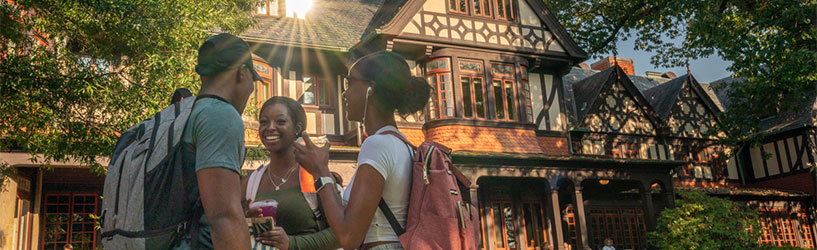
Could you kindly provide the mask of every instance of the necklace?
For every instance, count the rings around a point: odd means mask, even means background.
[[[298,167],[292,167],[283,178],[281,178],[276,175],[275,177],[281,180],[281,184],[276,185],[275,182],[272,177],[275,174],[272,174],[271,169],[267,168],[267,176],[271,183],[275,188],[276,191],[280,189],[280,186],[284,185],[289,177],[291,176],[294,171]]]

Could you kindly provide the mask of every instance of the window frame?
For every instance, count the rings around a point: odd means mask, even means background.
[[[514,0],[491,0],[492,4],[493,4],[496,15],[495,14],[495,19],[499,20],[510,21],[515,21]],[[499,10],[500,2],[504,4],[505,3],[507,3],[507,5],[502,5],[504,10],[505,17],[500,17],[500,12]]]
[[[529,76],[528,77],[527,67],[523,65],[520,65],[520,84],[518,92],[521,96],[524,107],[522,108],[525,114],[525,120],[529,123],[534,123],[534,119],[532,118],[533,114],[532,104],[533,102],[530,89]]]
[[[454,87],[452,69],[452,59],[449,57],[439,57],[425,62],[426,72],[425,77],[430,80],[430,83],[434,85],[436,98],[435,102],[437,110],[437,116],[435,119],[451,118],[456,117],[456,96],[454,92]],[[450,93],[449,97],[452,99],[443,98],[444,93],[441,91],[439,78],[448,76],[448,84],[445,92]],[[447,67],[430,70],[428,70],[428,65],[436,61],[443,61],[447,62]],[[449,110],[447,106],[443,106],[444,99],[450,106],[450,114],[447,114]]]
[[[639,159],[639,143],[617,142],[613,142],[610,154],[611,155],[616,158],[633,159]]]
[[[520,233],[516,223],[516,217],[518,216],[514,202],[510,199],[491,199],[488,203],[488,208],[489,212],[486,219],[490,220],[492,224],[490,229],[491,233],[490,237],[494,237],[494,244],[492,249],[502,250],[511,249],[508,243],[508,231],[505,226],[509,223],[506,220],[506,216],[500,216],[499,220],[503,223],[499,225],[496,224],[497,218],[495,218],[495,214],[494,205],[498,205],[500,215],[502,215],[502,211],[506,205],[509,206],[512,212],[510,224],[514,225],[513,231],[513,235],[515,238],[516,247],[512,249],[519,249],[519,239]],[[497,229],[499,229],[499,235],[502,235],[501,239],[496,237],[497,235]],[[500,242],[503,246],[499,246]]]
[[[519,236],[523,236],[525,240],[525,247],[530,250],[538,249],[536,244],[527,244],[534,240],[534,243],[540,239],[534,239],[532,240],[528,238],[528,221],[526,215],[526,205],[530,207],[531,213],[538,213],[540,221],[536,219],[535,214],[531,214],[531,221],[534,232],[530,233],[537,237],[541,237],[542,242],[539,242],[540,245],[547,245],[551,242],[548,241],[548,233],[546,229],[546,226],[548,222],[547,215],[545,211],[545,203],[538,200],[532,200],[522,199],[519,203],[520,207],[519,211],[521,220]],[[539,211],[533,211],[535,207],[534,204],[539,206]],[[541,234],[536,232],[536,230],[541,230]]]
[[[305,85],[298,101],[303,105],[308,105],[322,107],[332,107],[332,94],[328,91],[331,91],[331,87],[327,86],[320,86],[323,84],[325,85],[331,82],[329,77],[325,77],[317,75],[309,74],[303,74],[301,77],[301,84],[305,84],[304,83],[303,79],[308,77],[314,81],[312,86],[314,86],[313,95],[313,103],[309,104],[304,102],[304,95],[307,91]],[[329,92],[326,92],[327,98],[327,104],[321,103],[321,91],[325,91],[324,90]]]
[[[54,193],[44,194],[43,205],[43,231],[40,235],[40,247],[44,249],[46,243],[45,238],[48,233],[47,229],[47,225],[52,224],[60,225],[65,223],[69,229],[65,232],[66,238],[65,242],[59,241],[50,241],[47,243],[55,243],[57,248],[60,249],[59,243],[77,245],[72,239],[73,234],[75,233],[74,228],[75,223],[82,225],[86,225],[89,224],[93,226],[93,221],[89,222],[74,222],[72,218],[77,214],[74,210],[75,206],[75,197],[82,196],[88,196],[93,197],[93,203],[81,203],[87,206],[92,204],[94,209],[94,213],[89,213],[95,215],[99,213],[100,204],[99,203],[99,194],[93,193],[75,193],[69,192],[65,193]],[[49,214],[67,215],[69,219],[67,222],[48,223],[47,219]],[[65,213],[53,213],[48,212],[49,205],[68,205],[68,211]],[[93,249],[97,247],[97,239],[98,237],[97,230],[93,230],[89,231],[80,231],[80,233],[90,233],[92,237],[91,241],[82,241],[82,243],[90,243]],[[68,196],[68,203],[63,203],[59,202],[55,203],[49,202],[48,199],[51,196]],[[88,213],[79,213],[83,215]]]
[[[450,13],[461,14],[466,15],[470,15],[471,5],[469,4],[470,0],[447,0],[446,2],[447,8],[447,12]],[[459,8],[463,2],[465,3],[466,7],[465,11],[463,11]],[[452,10],[452,1],[456,4]]]
[[[492,9],[494,0],[472,0],[471,3],[471,12],[473,16],[487,18],[493,18],[493,11]],[[483,13],[477,13],[476,8],[473,2],[477,2],[481,4],[481,11]],[[486,8],[485,3],[489,4]],[[487,9],[487,14],[485,13],[486,11]]]
[[[261,61],[253,60],[253,67],[264,67],[268,69],[269,75],[263,72],[256,69],[256,71],[262,79],[260,81],[256,81],[256,90],[255,88],[256,96],[256,100],[259,108],[270,98],[274,96],[274,81],[273,75],[275,75],[275,68]]]
[[[458,59],[457,66],[459,71],[459,75],[458,79],[462,94],[462,99],[458,101],[463,108],[462,118],[484,120],[488,119],[487,111],[488,109],[487,98],[485,88],[486,81],[484,76],[485,70],[485,65],[481,60],[469,59]],[[460,66],[462,62],[469,63],[474,63],[480,65],[480,71],[475,71],[464,69]],[[477,106],[477,91],[480,91],[482,94],[483,111],[480,118]],[[465,100],[466,94],[470,96],[471,103],[470,107],[471,111],[471,116],[469,117],[465,116],[465,109],[466,109]],[[465,93],[462,89],[464,78],[468,78],[469,89],[469,93]],[[479,90],[475,87],[474,79],[479,79],[481,82],[481,86]]]
[[[33,214],[31,211],[33,204],[32,200],[17,194],[15,198],[15,209],[17,224],[16,228],[14,228],[16,234],[13,238],[17,240],[12,247],[16,249],[23,250],[27,250],[31,249],[33,218],[32,219]],[[28,202],[28,210],[23,209],[24,202]]]
[[[261,6],[256,7],[256,10],[254,14],[257,16],[271,16],[276,17],[280,16],[280,8],[279,10],[280,4],[277,2],[283,0],[264,0],[263,5],[265,5],[265,12],[267,13],[260,13],[259,11]],[[276,12],[271,12],[271,7],[273,2],[277,5],[276,8]]]
[[[494,97],[494,103],[495,119],[499,121],[519,121],[517,86],[513,73],[515,68],[513,63],[491,62],[491,92]],[[493,69],[494,65],[503,65],[511,67],[511,73],[507,74],[501,73],[495,73]],[[511,97],[513,104],[513,108],[509,109],[509,105],[507,89],[505,87],[509,82],[512,90]],[[496,100],[496,87],[494,84],[496,81],[500,82],[502,100]],[[503,105],[503,117],[499,118],[499,113],[496,105],[501,101]],[[514,119],[509,118],[509,110],[513,109]]]

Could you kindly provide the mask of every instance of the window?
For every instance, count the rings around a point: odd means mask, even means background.
[[[101,59],[95,59],[88,56],[81,56],[79,59],[79,64],[84,67],[89,69],[94,72],[101,74],[105,74],[110,73],[111,65],[107,60]]]
[[[454,13],[467,14],[468,14],[468,0],[449,0],[449,11]]]
[[[628,143],[619,143],[617,142],[612,144],[611,152],[610,153],[613,157],[620,158],[632,158],[630,159],[638,158],[638,144]]]
[[[473,8],[473,15],[476,16],[488,17],[488,18],[492,17],[491,12],[491,0],[473,0],[472,6]]]
[[[514,8],[512,2],[516,0],[448,0],[447,3],[449,13],[455,13],[469,15],[477,17],[492,18],[500,20],[510,21],[514,21]]]
[[[92,249],[96,248],[96,230],[94,230],[95,222],[89,215],[93,214],[97,214],[97,194],[48,194],[45,198],[45,215],[43,239],[43,249],[62,249],[65,244],[72,244],[75,249]]]
[[[520,94],[522,98],[522,103],[521,104],[526,116],[526,121],[533,123],[535,120],[532,114],[533,113],[532,108],[532,99],[530,91],[530,87],[528,78],[528,74],[527,70],[525,66],[521,66],[520,71],[521,71],[521,75]]]
[[[329,91],[330,86],[328,80],[324,78],[315,77],[315,76],[304,75],[302,79],[303,81],[303,87],[304,91],[300,99],[301,103],[306,104],[317,105],[321,105],[326,106],[331,105],[331,97]]]
[[[27,199],[23,198],[18,195],[16,198],[16,204],[14,216],[15,226],[16,232],[16,249],[21,250],[25,250],[30,249],[30,235],[32,223],[31,206],[31,201]]]
[[[811,227],[807,215],[801,211],[792,212],[780,209],[762,209],[759,218],[762,232],[758,242],[762,245],[781,246],[787,245],[808,248],[814,247]],[[800,244],[798,238],[802,239],[802,244]]]
[[[497,12],[497,19],[506,20],[513,20],[513,8],[511,2],[514,0],[494,0]]]
[[[516,231],[514,225],[514,211],[510,201],[492,201],[490,204],[490,213],[489,218],[493,223],[493,230],[495,245],[496,249],[517,249],[518,247],[516,241]]]
[[[690,146],[673,146],[675,160],[682,160],[687,162],[687,164],[682,166],[677,172],[680,177],[705,179],[722,178],[727,178],[724,176],[729,174],[725,171],[726,165],[725,161],[721,159],[722,149],[717,147],[711,147],[707,148]]]
[[[258,6],[256,14],[259,15],[274,16],[278,16],[279,14],[279,0],[266,0],[268,1],[264,1]]]
[[[438,118],[454,117],[454,104],[453,89],[451,79],[451,65],[450,58],[437,58],[426,63],[426,68],[428,81],[436,88],[437,100],[437,108],[439,113]]]
[[[510,121],[517,120],[516,109],[516,103],[515,90],[513,76],[513,65],[507,64],[492,64],[492,82],[495,104],[496,116],[497,120],[508,120]]]
[[[480,61],[462,60],[459,63],[460,79],[462,90],[462,95],[463,117],[468,118],[486,118],[483,73],[483,66]]]
[[[527,249],[545,249],[547,243],[547,239],[545,231],[545,217],[542,203],[537,201],[523,201],[521,204],[523,216],[522,226],[523,226]]]
[[[612,239],[616,248],[631,249],[643,249],[646,245],[646,230],[644,214],[642,208],[590,208],[588,215],[588,224],[589,236],[593,245],[602,245],[606,237]]]
[[[253,66],[257,73],[261,76],[262,80],[256,83],[256,97],[259,109],[263,104],[264,102],[273,96],[273,83],[272,79],[273,71],[272,67],[262,62],[253,60]]]

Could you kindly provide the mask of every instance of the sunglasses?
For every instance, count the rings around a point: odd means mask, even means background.
[[[374,81],[361,78],[359,78],[351,76],[346,76],[342,79],[344,79],[343,84],[343,88],[344,90],[348,89],[349,82],[354,81],[362,82],[373,83],[373,82]]]

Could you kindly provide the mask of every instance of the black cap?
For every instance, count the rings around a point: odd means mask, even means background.
[[[202,76],[210,76],[215,75],[224,71],[238,67],[245,64],[252,73],[255,81],[261,80],[261,78],[255,70],[253,66],[252,55],[248,44],[240,38],[230,34],[222,33],[206,39],[199,49],[198,54],[198,63],[195,68],[197,73]]]

